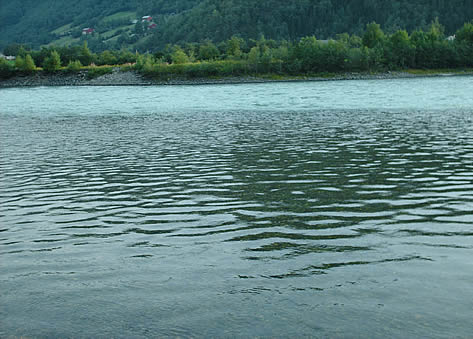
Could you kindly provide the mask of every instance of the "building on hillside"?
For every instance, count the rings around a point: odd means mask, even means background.
[[[150,16],[143,16],[142,18],[142,22],[150,22],[154,19]]]
[[[95,30],[92,28],[84,28],[82,31],[83,36],[84,35],[87,35],[92,34]]]
[[[16,56],[7,56],[1,53],[0,54],[0,59],[10,60],[11,61],[16,59]]]
[[[156,23],[153,23],[149,25],[148,28],[149,29],[154,29],[158,26],[157,25]]]

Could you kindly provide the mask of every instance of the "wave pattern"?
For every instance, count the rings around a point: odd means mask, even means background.
[[[76,116],[3,116],[1,121],[0,150],[0,239],[2,302],[10,306],[8,315],[3,310],[5,334],[66,335],[81,333],[74,322],[61,321],[71,332],[63,333],[34,322],[20,325],[19,315],[30,302],[31,308],[51,302],[47,308],[57,311],[61,296],[75,301],[74,307],[87,319],[82,297],[96,309],[112,309],[119,319],[122,310],[139,316],[139,309],[150,305],[167,321],[155,323],[154,332],[169,336],[222,335],[220,325],[204,326],[189,313],[183,328],[172,315],[187,308],[185,298],[195,300],[188,303],[211,307],[217,312],[238,300],[248,307],[247,294],[261,297],[304,292],[304,298],[278,301],[297,312],[316,309],[317,303],[302,301],[331,296],[333,290],[349,294],[349,286],[356,285],[380,289],[379,283],[393,289],[403,289],[392,272],[413,272],[426,265],[446,264],[442,258],[465,259],[473,254],[473,124],[470,113],[450,111],[434,112],[349,111],[203,113]],[[112,329],[122,328],[109,316],[90,315],[101,320],[99,336],[116,336]],[[242,329],[247,318],[236,310],[234,316],[227,315],[232,327]],[[144,329],[127,324],[130,333],[146,336]],[[313,333],[306,321],[298,325],[306,333]],[[20,300],[13,294],[19,289],[29,292]],[[218,295],[222,302],[219,307],[210,301]],[[120,295],[115,305],[106,295]],[[353,288],[353,293],[366,293],[361,287]],[[128,303],[132,298],[137,302],[136,310]],[[337,332],[320,332],[336,336]]]

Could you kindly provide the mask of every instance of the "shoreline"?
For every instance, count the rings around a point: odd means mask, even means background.
[[[424,71],[395,71],[380,73],[349,73],[331,74],[320,76],[277,76],[273,75],[228,77],[216,78],[202,78],[188,79],[178,78],[166,80],[159,80],[147,78],[143,76],[135,71],[122,71],[117,67],[110,73],[91,79],[87,79],[87,71],[81,71],[77,73],[69,74],[62,73],[50,74],[40,72],[30,75],[17,75],[11,78],[0,80],[0,88],[35,87],[86,86],[152,86],[175,85],[205,85],[234,84],[284,82],[323,81],[364,80],[386,80],[416,78],[435,77],[458,76],[473,76],[473,70]]]

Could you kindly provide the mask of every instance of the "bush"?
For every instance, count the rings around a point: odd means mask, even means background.
[[[22,71],[25,66],[25,61],[23,57],[19,56],[17,56],[15,60],[15,65],[16,69]]]
[[[73,61],[69,62],[69,63],[66,68],[67,71],[73,73],[80,71],[82,65],[80,61],[76,60],[77,61]]]
[[[90,67],[87,73],[87,78],[89,79],[93,79],[103,75],[112,73],[113,71],[113,67]]]
[[[33,72],[36,68],[36,66],[33,59],[30,54],[27,54],[25,58],[25,64],[24,71],[29,72]]]
[[[14,67],[13,65],[6,60],[2,58],[0,58],[0,78],[3,79],[7,79],[11,77],[15,74]]]
[[[34,61],[30,54],[27,54],[24,58],[20,56],[17,57],[15,61],[15,66],[17,70],[23,73],[29,73],[33,72],[36,68]]]
[[[59,53],[55,51],[52,51],[50,55],[44,61],[43,68],[46,72],[50,72],[50,73],[58,71],[61,67],[61,61]]]

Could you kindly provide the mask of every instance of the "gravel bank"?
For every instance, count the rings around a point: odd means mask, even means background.
[[[417,75],[404,72],[391,72],[375,74],[349,73],[328,77],[287,77],[279,79],[260,77],[242,77],[212,78],[190,79],[192,80],[180,79],[170,79],[166,81],[149,79],[133,71],[122,72],[119,68],[115,68],[112,73],[106,74],[93,79],[87,79],[87,71],[71,74],[46,74],[41,72],[31,75],[16,76],[6,80],[0,80],[0,88],[17,87],[52,86],[139,86],[162,85],[188,85],[211,84],[227,84],[250,83],[280,82],[303,81],[318,81],[351,80],[390,79],[403,78],[426,77],[459,75],[461,74],[439,74]],[[463,75],[473,75],[470,73],[464,73]]]

